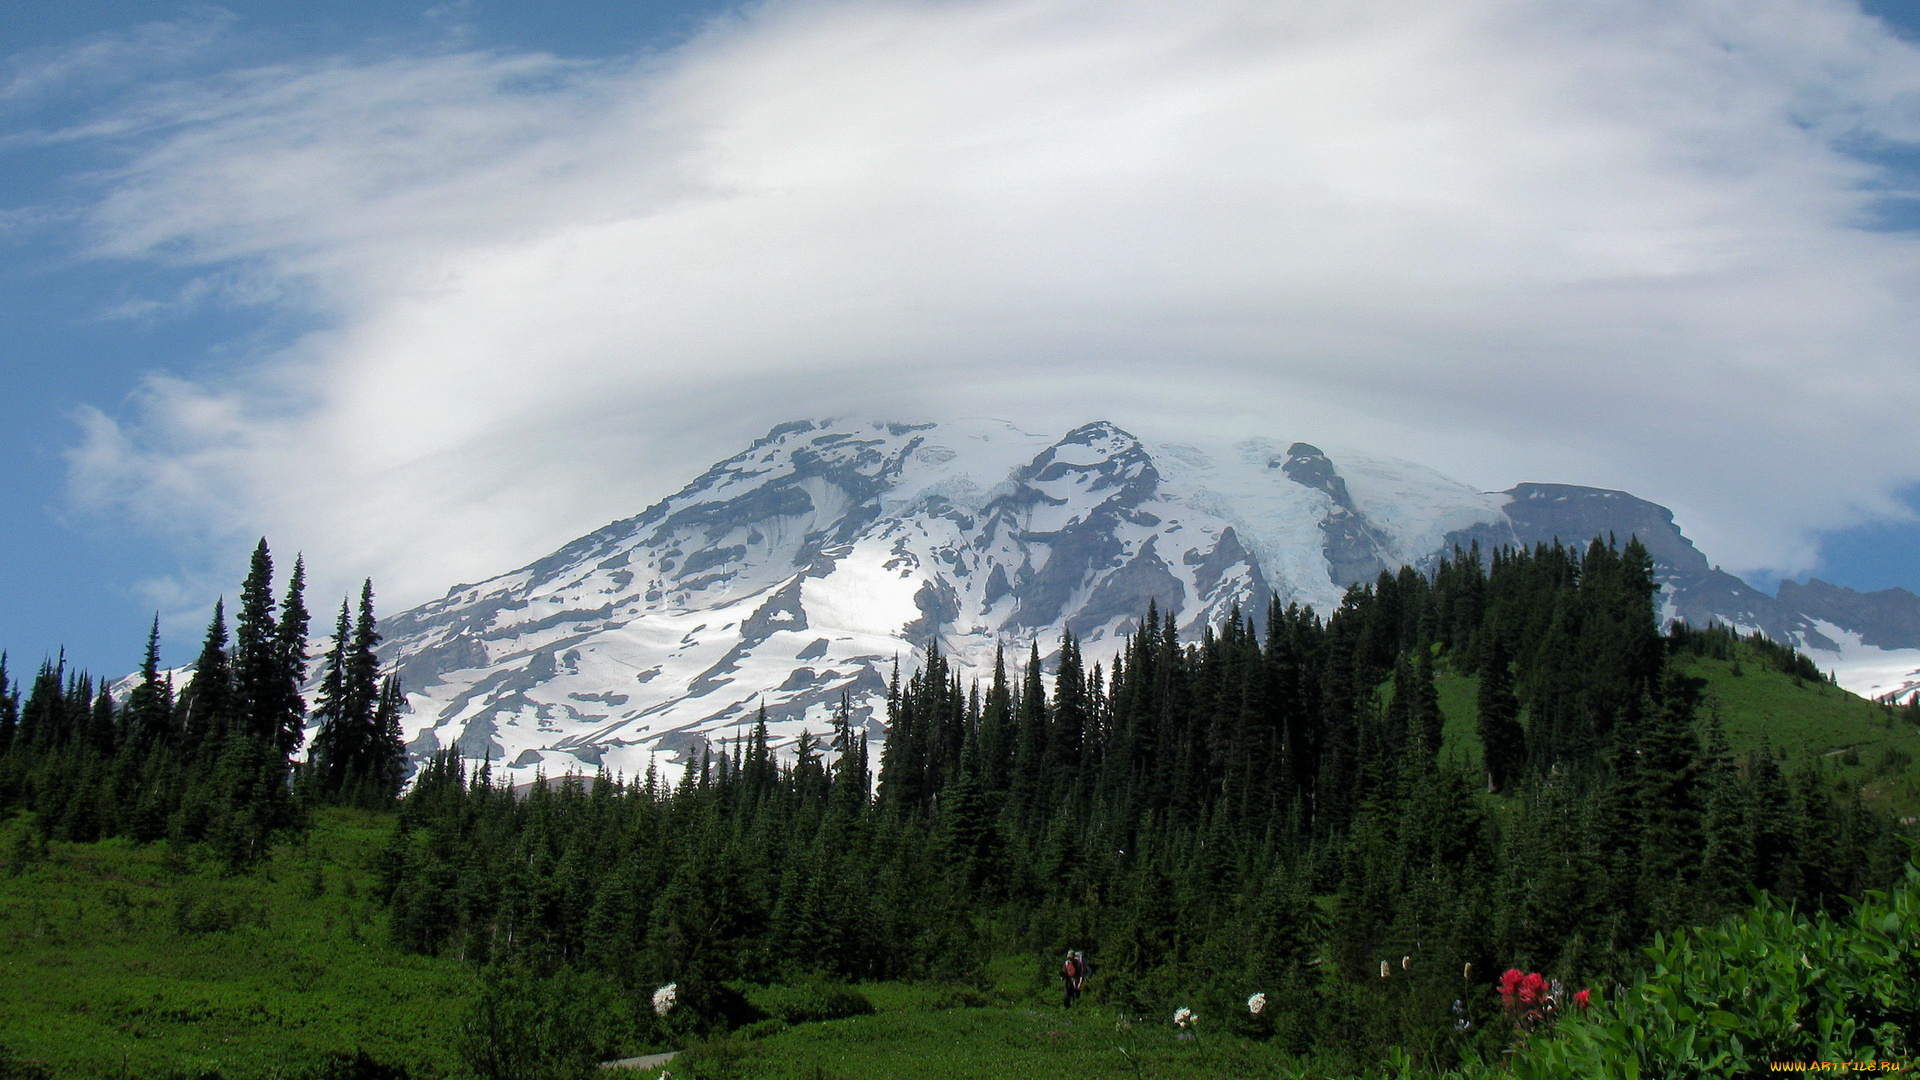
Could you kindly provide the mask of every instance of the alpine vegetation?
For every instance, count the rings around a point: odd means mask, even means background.
[[[310,717],[304,691],[310,676],[304,563],[296,560],[278,604],[274,599],[273,560],[264,538],[253,553],[230,635],[225,600],[216,603],[196,660],[178,672],[161,668],[158,619],[152,626],[139,672],[117,686],[66,666],[64,656],[44,661],[24,692],[10,679],[0,656],[0,810],[32,810],[34,826],[44,838],[83,842],[121,835],[139,841],[207,842],[233,868],[263,859],[274,835],[302,827],[305,808],[318,801],[390,807],[404,778],[405,754],[398,737],[399,687],[390,679],[380,688],[371,584],[364,586],[357,622],[349,624],[344,602],[333,645],[320,662],[317,732],[307,763],[298,761]]]

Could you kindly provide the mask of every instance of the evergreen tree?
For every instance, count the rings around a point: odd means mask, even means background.
[[[1482,746],[1487,788],[1490,792],[1503,792],[1515,778],[1525,759],[1525,733],[1518,720],[1519,702],[1514,693],[1509,659],[1496,631],[1485,636],[1484,654],[1476,700],[1477,727]]]
[[[122,715],[122,721],[127,734],[125,741],[135,753],[143,755],[157,747],[165,747],[170,744],[174,729],[172,720],[174,708],[169,684],[162,680],[159,667],[159,627],[157,613],[152,623],[137,683],[129,693]]]
[[[7,672],[7,654],[0,650],[0,758],[4,758],[13,745],[19,721],[17,696]]]
[[[372,805],[383,806],[397,798],[406,779],[408,759],[402,731],[400,718],[406,710],[406,699],[399,676],[390,674],[382,680],[375,716],[366,774],[370,778],[369,793]]]
[[[1698,907],[1693,921],[1707,925],[1745,905],[1752,866],[1749,791],[1734,765],[1717,712],[1710,715],[1702,781],[1704,789],[1702,826],[1703,836]]]
[[[311,766],[316,787],[325,798],[337,798],[349,782],[354,764],[361,754],[360,731],[355,725],[354,704],[348,688],[351,623],[348,604],[343,598],[330,650],[324,658],[315,714],[318,726],[312,749]]]
[[[309,614],[304,603],[305,573],[303,559],[297,557],[281,607],[280,620],[275,630],[274,646],[277,668],[269,712],[277,727],[277,741],[283,755],[291,755],[300,745],[304,737],[306,705],[300,693],[307,673],[307,638],[309,627]]]
[[[1682,925],[1692,914],[1688,900],[1704,846],[1700,782],[1703,770],[1702,755],[1693,724],[1700,683],[1670,668],[1661,685],[1661,700],[1648,719],[1637,748],[1641,811],[1644,815],[1641,837],[1641,886],[1646,913],[1654,926]]]
[[[185,753],[190,757],[213,760],[223,751],[227,734],[234,725],[237,704],[231,663],[227,648],[228,639],[223,600],[217,602],[193,676],[179,698],[180,721],[177,726],[182,733]]]
[[[243,584],[235,627],[233,670],[238,711],[242,719],[241,729],[250,737],[279,740],[282,665],[276,647],[277,626],[272,591],[272,562],[266,540],[262,537],[253,552],[249,572]]]

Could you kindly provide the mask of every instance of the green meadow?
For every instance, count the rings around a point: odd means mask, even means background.
[[[1868,803],[1904,817],[1920,816],[1920,729],[1896,712],[1831,684],[1796,678],[1773,668],[1750,646],[1736,644],[1734,660],[1689,656],[1684,672],[1706,682],[1702,715],[1720,718],[1730,752],[1742,760],[1765,744],[1790,768],[1815,759],[1859,789]],[[1474,730],[1479,677],[1459,674],[1441,666],[1435,682],[1444,719],[1443,754],[1480,767],[1480,741]]]
[[[6,866],[0,873],[0,1043],[12,1058],[41,1062],[55,1077],[296,1076],[320,1066],[328,1053],[360,1052],[433,1076],[454,1068],[446,1034],[463,1015],[476,983],[472,971],[456,961],[401,954],[387,944],[385,910],[371,898],[370,859],[391,832],[394,815],[323,809],[306,840],[282,845],[250,873],[228,877],[202,850],[110,840],[92,844],[38,843],[19,816],[0,827]]]
[[[18,815],[0,828],[0,1044],[17,1075],[59,1077],[286,1078],[349,1076],[344,1060],[357,1053],[417,1077],[461,1076],[456,1036],[479,985],[473,969],[457,961],[404,954],[387,944],[386,911],[374,901],[372,864],[393,828],[394,815],[327,808],[304,841],[286,844],[250,874],[229,875],[202,850],[122,842],[40,844]],[[1130,1018],[1091,1002],[1063,1011],[1049,966],[1033,958],[1011,958],[966,985],[869,984],[858,987],[874,1014],[787,1025],[779,987],[745,987],[747,997],[773,1016],[726,1039],[697,1043],[667,1070],[677,1077],[915,1078],[1003,1076],[1246,1076],[1281,1067],[1281,1057],[1257,1043],[1198,1027],[1198,1037],[1175,1028],[1170,1017]]]

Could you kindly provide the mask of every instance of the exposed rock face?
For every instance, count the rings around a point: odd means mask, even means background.
[[[996,644],[1022,660],[1030,641],[1052,655],[1064,630],[1081,638],[1091,662],[1112,652],[1150,602],[1193,634],[1239,610],[1257,614],[1274,598],[1330,609],[1348,586],[1405,564],[1427,566],[1457,544],[1508,545],[1638,535],[1656,558],[1668,616],[1735,623],[1814,647],[1835,647],[1803,613],[1799,598],[1874,628],[1875,641],[1920,641],[1920,627],[1897,597],[1855,595],[1817,582],[1776,600],[1713,568],[1660,507],[1621,492],[1536,483],[1484,494],[1406,462],[1265,441],[1149,443],[1107,422],[1090,423],[1053,439],[995,421],[916,425],[799,421],[783,425],[641,514],[606,526],[529,565],[389,619],[382,628],[409,695],[408,735],[416,755],[449,748],[524,773],[605,767],[633,775],[735,736],[764,708],[777,737],[824,731],[841,701],[877,736],[893,666],[934,642],[961,670],[989,671]]]
[[[1508,497],[1502,521],[1478,525],[1448,537],[1448,546],[1479,542],[1485,551],[1502,544],[1529,546],[1557,541],[1583,547],[1596,537],[1611,537],[1622,544],[1637,537],[1655,561],[1657,577],[1663,587],[1663,615],[1701,627],[1713,621],[1763,631],[1777,640],[1792,641],[1809,648],[1833,650],[1838,647],[1799,612],[1716,567],[1681,533],[1668,509],[1621,491],[1554,484],[1522,483],[1504,493]]]
[[[1863,593],[1814,578],[1804,584],[1788,581],[1780,582],[1778,597],[1781,604],[1811,619],[1825,621],[1858,634],[1863,644],[1883,649],[1920,649],[1920,596],[1899,588]]]
[[[1298,441],[1291,446],[1281,467],[1288,477],[1301,485],[1321,492],[1328,497],[1330,508],[1320,525],[1323,538],[1322,548],[1333,582],[1344,585],[1370,581],[1389,568],[1383,554],[1387,544],[1356,507],[1345,482],[1319,448]]]

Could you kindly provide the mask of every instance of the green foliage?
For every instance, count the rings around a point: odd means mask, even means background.
[[[217,610],[194,681],[178,694],[159,674],[156,637],[124,708],[51,660],[22,695],[0,674],[0,805],[32,809],[9,829],[6,927],[50,970],[167,946],[165,990],[87,982],[98,1002],[27,1003],[1,1037],[39,1053],[98,1021],[130,1034],[87,1044],[192,1071],[258,1074],[269,1038],[298,1048],[271,1065],[323,1075],[581,1076],[616,1053],[689,1046],[676,1075],[951,1075],[963,1068],[1199,1075],[1471,1071],[1509,1049],[1492,979],[1512,965],[1575,985],[1641,984],[1655,999],[1641,1027],[1705,1048],[1701,1003],[1659,998],[1668,972],[1688,994],[1756,958],[1708,937],[1653,933],[1722,919],[1759,885],[1826,927],[1851,895],[1895,879],[1905,858],[1884,807],[1913,761],[1905,719],[1812,678],[1792,651],[1718,631],[1656,632],[1647,552],[1596,543],[1455,554],[1426,576],[1407,568],[1351,590],[1333,613],[1272,605],[1262,626],[1238,612],[1191,644],[1152,605],[1109,669],[1087,664],[1071,634],[1048,661],[1034,642],[1022,671],[997,660],[990,687],[966,687],[938,653],[889,687],[890,734],[876,775],[845,700],[827,733],[775,749],[762,719],[747,738],[700,749],[677,784],[575,776],[514,791],[449,755],[425,763],[392,819],[319,811],[320,832],[344,859],[291,843],[314,804],[391,807],[399,785],[398,684],[379,681],[370,585],[356,618],[344,603],[317,695],[321,733],[291,795],[284,751],[299,684],[287,643],[305,638],[299,567],[276,624],[264,543],[241,592],[235,649]],[[1802,980],[1806,993],[1884,1001],[1872,1016],[1849,1004],[1820,1032],[1830,1042],[1912,1019],[1883,971],[1833,965],[1835,986]],[[1061,949],[1087,952],[1095,971],[1078,1006],[1056,1010]],[[926,1050],[937,1039],[974,1049],[916,1061],[848,1042],[855,1030]],[[1531,1032],[1528,1053],[1575,1040],[1591,1017]],[[257,952],[287,985],[263,991],[246,971]],[[117,867],[85,888],[62,875],[81,864]],[[84,939],[102,926],[120,935],[88,961]],[[1158,1020],[1178,1006],[1203,1018],[1181,1032]],[[314,1001],[337,990],[335,1017],[314,1021]],[[1841,724],[1873,735],[1835,747]],[[431,1011],[410,1039],[389,1038]]]
[[[1872,892],[1846,916],[1802,916],[1762,896],[1756,909],[1717,927],[1658,937],[1647,952],[1653,966],[1584,1014],[1564,1017],[1550,1038],[1535,1038],[1513,1061],[1518,1079],[1579,1076],[1614,1077],[1759,1074],[1770,1061],[1909,1061],[1920,1047],[1914,1034],[1920,1031],[1920,860],[1908,866],[1904,885],[1889,892]]]
[[[735,745],[704,749],[673,790],[601,777],[537,783],[521,798],[443,757],[420,773],[380,867],[396,945],[431,955],[596,972],[632,997],[673,981],[682,989],[673,1035],[712,1037],[752,1021],[720,1013],[722,987],[812,978],[963,981],[998,955],[1087,951],[1097,967],[1086,1001],[1147,1015],[1197,1003],[1232,1031],[1358,1070],[1399,1046],[1430,1068],[1485,1051],[1492,975],[1514,964],[1571,982],[1630,978],[1655,930],[1717,919],[1736,909],[1751,882],[1816,911],[1899,872],[1894,825],[1816,767],[1781,771],[1767,753],[1738,760],[1716,732],[1717,684],[1688,665],[1721,662],[1688,650],[1700,635],[1656,633],[1650,563],[1642,547],[1590,546],[1495,552],[1490,573],[1462,552],[1428,578],[1407,569],[1351,591],[1331,616],[1273,606],[1263,634],[1238,612],[1191,645],[1151,606],[1109,673],[1084,664],[1073,636],[1063,637],[1049,687],[1037,643],[1020,673],[999,662],[987,690],[964,687],[939,653],[890,686],[890,732],[871,799],[864,742],[842,708],[827,748],[807,735],[777,760],[761,723]],[[1236,1013],[1253,992],[1267,993],[1274,1014],[1260,1021]],[[1747,683],[1795,676],[1757,661]],[[1038,1001],[1060,993],[1053,968],[1040,973]]]
[[[521,966],[501,965],[482,971],[481,988],[455,1038],[456,1049],[466,1067],[483,1080],[582,1080],[596,1073],[599,1061],[612,1057],[620,1029],[631,1026],[625,1017],[632,1011],[623,1004],[616,989],[605,980],[567,968],[544,976]]]
[[[666,1067],[677,1080],[717,1080],[722,1077],[786,1080],[968,1080],[983,1076],[1084,1077],[1089,1078],[1178,1077],[1205,1080],[1297,1076],[1305,1066],[1274,1046],[1207,1028],[1197,1040],[1171,1024],[1172,1009],[1148,1016],[1083,1005],[1070,1011],[1040,1004],[928,1008],[928,993],[914,994],[899,986],[863,986],[878,1006],[876,1013],[785,1028],[751,1039],[711,1040],[695,1044]]]
[[[388,916],[378,901],[370,864],[391,828],[391,816],[325,809],[304,841],[279,845],[246,875],[230,875],[218,854],[197,845],[136,845],[122,838],[86,844],[38,840],[35,822],[24,816],[0,824],[0,852],[14,851],[21,837],[34,837],[32,862],[0,872],[0,1044],[13,1059],[36,1059],[58,1078],[144,1077],[217,1075],[232,1080],[274,1077],[385,1080],[449,1075],[459,1067],[449,1039],[477,982],[465,964],[397,953],[384,946]]]
[[[398,723],[405,701],[396,676],[380,677],[375,647],[381,639],[374,613],[372,583],[363,582],[357,617],[350,620],[347,602],[343,599],[331,647],[323,661],[321,688],[314,715],[318,723],[306,784],[317,798],[338,804],[374,808],[389,806],[398,795],[406,775],[406,757]]]
[[[31,809],[45,837],[81,843],[111,837],[207,844],[236,873],[264,859],[274,839],[298,830],[303,821],[289,789],[290,755],[297,746],[302,710],[297,686],[304,670],[305,616],[302,604],[303,572],[297,565],[288,589],[283,617],[276,621],[271,595],[272,562],[262,539],[243,588],[237,642],[229,640],[224,602],[217,603],[191,678],[178,692],[160,669],[158,621],[154,621],[136,683],[119,703],[86,673],[68,671],[63,658],[44,662],[22,704],[0,657],[0,809]]]
[[[814,978],[787,985],[771,987],[755,996],[755,1004],[761,1009],[789,1025],[794,1025],[873,1014],[876,1010],[870,999],[848,984],[826,979]]]

